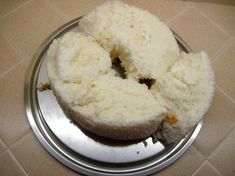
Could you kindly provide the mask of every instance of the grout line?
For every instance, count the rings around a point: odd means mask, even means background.
[[[207,160],[207,162],[212,168],[219,176],[223,176],[216,168],[216,167]]]
[[[197,173],[203,166],[206,161],[205,159],[201,164],[202,165],[198,165],[200,166],[194,170],[192,176],[195,176],[196,173],[197,175]]]
[[[31,132],[32,130],[30,127],[26,132],[12,143],[9,145],[9,148],[15,147],[13,146],[17,144],[16,143],[19,141]]]
[[[65,22],[69,21],[69,18],[64,14],[62,10],[53,3],[48,0],[47,0],[48,4],[54,9],[57,15],[61,17],[64,21]]]
[[[220,142],[219,146],[218,144],[217,146],[210,154],[207,158],[208,158],[208,159],[212,157],[216,151],[217,149],[218,151],[218,149],[223,143],[230,134],[235,128],[235,124],[227,133]]]
[[[9,150],[7,149],[5,150],[1,153],[0,154],[0,158]]]
[[[5,144],[1,138],[0,139],[1,146],[2,144],[4,148],[2,152],[1,150],[0,157],[1,157],[3,153],[5,153],[6,152],[8,148],[6,144]]]
[[[68,19],[67,15],[65,15],[61,9],[57,7],[53,7],[57,10],[55,10],[58,15],[62,17],[61,18],[66,22],[69,21],[69,17]]]
[[[6,145],[0,137],[0,141],[1,145],[2,145],[6,148],[4,149],[7,149],[7,146]]]
[[[205,161],[206,156],[199,151],[194,145],[193,143],[192,145],[198,153],[201,153],[199,154],[203,156],[203,160],[196,169],[193,170],[192,175],[198,170]]]
[[[27,59],[23,59],[19,61],[19,62],[12,66],[6,71],[2,74],[0,75],[0,79],[4,78],[6,75],[14,70],[20,65],[27,62],[28,61],[28,57]]]
[[[220,142],[219,145],[217,145],[214,149],[207,157],[208,159],[212,157],[210,156],[213,156],[216,151],[222,144],[230,134],[235,128],[235,124],[231,127],[230,131],[229,129],[228,131]],[[235,105],[235,103],[224,93],[222,89],[220,89],[216,84],[216,88],[218,92],[219,92],[227,98],[230,102],[231,103],[234,105]]]
[[[16,45],[13,44],[15,43],[11,41],[7,36],[3,35],[1,35],[8,43],[15,51],[16,53],[20,58],[20,60],[15,64],[10,67],[10,68],[0,75],[0,79],[2,78],[7,74],[12,71],[16,68],[17,68],[18,65],[20,65],[25,62],[29,60],[34,54],[30,55],[29,57],[27,56],[28,57],[24,56],[24,55]]]
[[[212,62],[217,59],[215,59],[219,54],[220,56],[220,52],[221,53],[226,49],[234,42],[234,38],[231,39],[231,38],[225,43],[224,47],[223,45],[220,49],[219,48],[212,58]]]
[[[21,4],[15,8],[11,10],[5,14],[0,17],[0,21],[1,20],[6,17],[10,15],[19,9],[31,2],[33,0],[29,0]]]
[[[189,6],[187,7],[186,8],[182,10],[174,16],[167,21],[166,22],[167,25],[169,25],[169,23],[170,23],[179,16],[183,14],[189,10],[195,7],[191,6]]]
[[[26,176],[28,176],[28,175],[24,168],[23,167],[13,154],[10,149],[8,151],[10,155],[17,165]]]
[[[213,62],[218,59],[218,55],[219,57],[220,55],[223,51],[229,47],[235,42],[235,38],[233,38],[227,42],[223,47],[216,52],[215,56],[211,57],[213,58],[212,61]]]
[[[196,10],[204,17],[210,22],[214,25],[222,32],[228,36],[232,38],[233,36],[225,30],[213,20],[202,11],[198,8],[196,6],[192,7]]]
[[[69,21],[69,18],[64,14],[60,8],[54,7],[55,9],[55,11],[64,21],[65,22]]]
[[[8,36],[3,35],[2,36],[10,45],[16,52],[21,59],[24,59],[25,57],[23,53],[22,53],[20,49],[18,49],[18,47],[13,43],[15,42],[11,41],[12,40],[7,37]]]
[[[220,87],[216,84],[215,86],[218,91],[227,98],[230,102],[231,103],[234,105],[235,105],[234,99],[233,101]]]
[[[199,171],[206,163],[212,167],[213,171],[217,173],[219,176],[224,176],[211,164],[208,160],[204,160],[200,166],[193,172],[192,176],[195,176]]]

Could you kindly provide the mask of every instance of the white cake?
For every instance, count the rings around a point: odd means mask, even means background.
[[[214,91],[214,76],[213,71],[211,67],[209,58],[205,52],[203,52],[196,54],[189,54],[183,53],[177,58],[175,63],[170,66],[167,72],[158,78],[156,86],[152,86],[151,92],[155,95],[155,98],[162,102],[161,104],[168,109],[168,111],[163,124],[163,128],[162,132],[165,139],[169,142],[175,142],[183,137],[201,120],[203,116],[207,111],[210,105]]]
[[[149,12],[133,6],[130,6],[119,1],[109,1],[97,7],[87,15],[82,18],[79,24],[81,31],[90,36],[94,37],[97,42],[109,53],[113,53],[114,57],[118,55],[122,62],[122,66],[125,68],[128,78],[133,78],[137,80],[141,78],[153,77],[153,76],[158,75],[164,70],[165,70],[172,61],[170,57],[166,57],[164,56],[170,53],[179,54],[179,49],[175,39],[171,31],[160,19]]]
[[[193,128],[200,120],[208,109],[214,92],[214,79],[208,56],[203,52],[196,54],[191,54],[181,53],[174,37],[169,28],[155,16],[148,12],[132,6],[130,6],[119,1],[109,1],[94,9],[87,15],[82,18],[80,22],[80,32],[69,32],[62,37],[53,41],[47,54],[48,64],[48,74],[51,86],[58,101],[65,113],[82,127],[98,135],[114,139],[138,139],[150,136],[157,130],[160,123],[163,128],[161,132],[168,142],[174,142],[179,140]],[[116,71],[112,68],[112,64],[118,57],[125,72],[126,79],[117,76]],[[151,80],[151,85],[140,84],[142,79]]]

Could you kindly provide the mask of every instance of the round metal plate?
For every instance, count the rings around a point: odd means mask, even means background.
[[[194,130],[178,143],[173,145],[165,146],[159,141],[155,141],[150,137],[142,141],[131,141],[127,142],[110,140],[102,138],[83,130],[71,121],[63,112],[57,102],[52,90],[40,91],[36,87],[41,83],[48,82],[46,67],[47,61],[44,57],[53,39],[60,37],[65,33],[72,30],[79,30],[79,17],[69,22],[57,30],[50,36],[45,41],[38,50],[33,59],[26,76],[25,91],[25,105],[28,118],[34,132],[42,144],[54,157],[67,166],[77,171],[86,175],[115,175],[119,174],[124,175],[147,175],[159,171],[175,161],[177,159],[189,148],[199,132],[202,125],[202,121],[198,123]],[[187,52],[191,51],[190,49],[177,34],[174,33],[176,39],[181,49]]]

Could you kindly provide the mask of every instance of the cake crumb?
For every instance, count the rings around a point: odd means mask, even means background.
[[[51,85],[47,82],[45,83],[40,83],[40,85],[36,88],[40,91],[42,91],[51,89],[50,86]]]
[[[165,120],[170,123],[173,124],[177,122],[178,120],[175,115],[168,115],[170,114],[166,115]]]
[[[143,141],[144,146],[147,147],[148,144],[147,141]]]

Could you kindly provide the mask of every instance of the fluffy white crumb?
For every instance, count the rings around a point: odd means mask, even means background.
[[[104,47],[107,52],[111,52],[114,48],[116,50],[116,54],[119,56],[123,66],[124,66],[128,76],[137,80],[141,78],[149,77],[153,77],[154,75],[158,75],[164,71],[172,61],[172,57],[164,57],[170,53],[179,54],[179,49],[175,39],[171,31],[160,19],[149,12],[126,4],[119,1],[109,1],[97,7],[87,15],[82,18],[80,22],[81,31],[90,36],[94,37],[101,46]]]
[[[165,113],[166,111],[155,99],[148,89],[146,85],[140,84],[136,81],[115,77],[111,68],[111,59],[105,50],[90,38],[85,36],[81,33],[68,33],[59,40],[54,42],[51,46],[48,53],[49,60],[48,65],[48,73],[52,86],[57,93],[68,105],[73,110],[87,118],[91,118],[92,122],[114,123],[117,125],[128,125],[129,122],[136,123],[144,123],[144,121],[159,118],[158,116]]]
[[[117,1],[109,1],[93,9],[89,14],[83,17],[80,22],[80,32],[69,32],[62,37],[53,41],[46,56],[48,60],[48,67],[47,69],[51,87],[64,110],[71,113],[73,118],[79,123],[83,123],[83,127],[101,135],[117,139],[136,139],[140,137],[146,137],[155,131],[159,123],[163,121],[163,127],[162,132],[167,142],[176,142],[186,135],[200,120],[209,108],[214,92],[214,76],[208,56],[205,52],[194,54],[181,53],[174,37],[170,29],[154,15],[146,11],[133,6]],[[121,66],[125,69],[126,80],[116,76],[115,72],[112,68],[112,61],[118,57],[121,60]],[[149,87],[139,82],[143,77],[152,81]],[[126,131],[133,134],[125,134]],[[104,134],[104,131],[111,134]],[[124,128],[129,126],[134,128]]]
[[[163,134],[168,142],[176,141],[183,137],[201,120],[203,116],[207,111],[211,103],[214,92],[214,76],[213,71],[211,67],[210,61],[205,51],[197,54],[190,54],[182,53],[180,57],[176,61],[163,76],[158,79],[158,83],[157,87],[155,91],[159,92],[164,102],[165,106],[168,110],[168,115],[174,115],[177,119],[176,123],[171,123],[166,120],[163,125]]]

